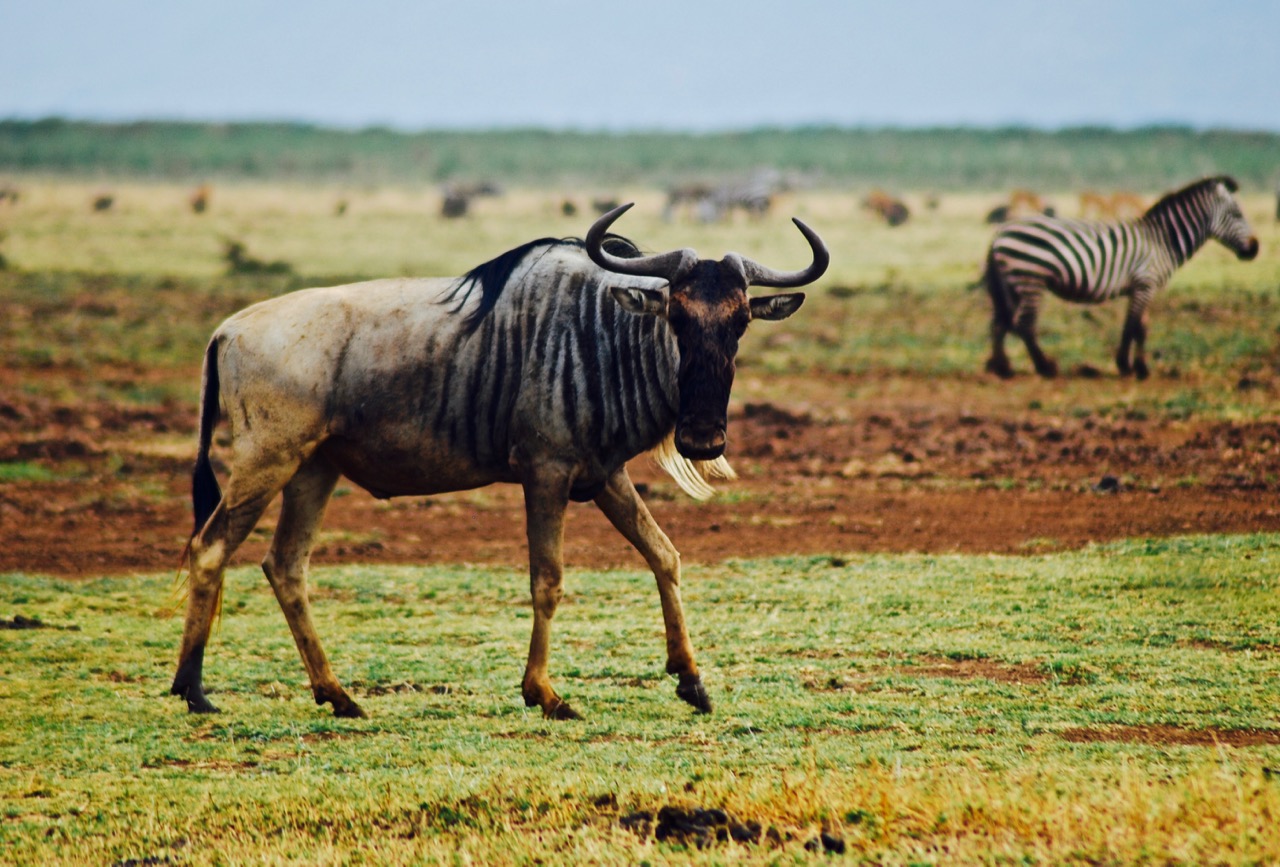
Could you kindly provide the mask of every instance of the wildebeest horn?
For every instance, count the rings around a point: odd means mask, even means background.
[[[800,271],[784,272],[773,270],[737,254],[727,254],[726,259],[736,259],[740,265],[749,285],[779,288],[789,288],[802,286],[814,282],[822,276],[828,268],[830,257],[828,249],[817,233],[798,218],[792,218],[794,223],[810,244],[813,254],[813,261],[809,267]]]
[[[620,258],[605,251],[602,246],[606,233],[613,222],[635,204],[629,203],[612,210],[600,217],[593,225],[587,234],[585,244],[588,255],[600,267],[616,273],[640,276],[658,277],[673,282],[697,262],[697,255],[693,250],[685,248],[665,253],[635,258]]]

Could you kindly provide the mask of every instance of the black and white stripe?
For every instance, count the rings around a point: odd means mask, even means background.
[[[1013,329],[1023,338],[1039,373],[1053,376],[1057,368],[1038,347],[1034,329],[1044,291],[1075,303],[1099,303],[1124,294],[1131,299],[1117,365],[1123,373],[1147,374],[1142,352],[1149,303],[1179,267],[1212,237],[1247,260],[1257,254],[1257,241],[1233,195],[1238,185],[1228,176],[1204,179],[1162,198],[1139,219],[1115,222],[1092,222],[1038,216],[1003,225],[991,244],[985,278],[995,308],[992,326],[993,352],[987,368],[1003,376],[1012,373],[1002,346],[1004,335]],[[1130,343],[1138,343],[1137,355],[1131,369],[1128,354]]]

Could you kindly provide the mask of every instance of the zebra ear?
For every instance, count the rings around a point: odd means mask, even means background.
[[[666,319],[668,306],[668,293],[666,289],[657,289],[611,286],[610,291],[613,296],[624,309],[630,313],[643,315],[655,315]]]
[[[799,309],[805,298],[805,294],[801,292],[794,292],[754,298],[750,298],[751,319],[779,320],[787,318]]]

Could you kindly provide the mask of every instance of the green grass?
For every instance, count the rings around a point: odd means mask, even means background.
[[[787,863],[812,857],[803,847],[824,828],[860,859],[891,863],[1265,863],[1280,860],[1280,745],[1279,536],[1150,539],[1035,556],[847,556],[738,561],[686,570],[685,597],[694,643],[717,708],[711,716],[691,716],[665,675],[659,610],[649,574],[571,570],[553,635],[553,679],[587,720],[553,725],[523,707],[518,692],[530,622],[524,573],[475,567],[318,569],[312,582],[317,623],[338,673],[371,714],[369,721],[339,721],[313,705],[287,627],[261,574],[247,568],[229,574],[224,621],[207,656],[207,679],[222,716],[192,717],[166,692],[180,631],[166,577],[131,576],[76,582],[9,574],[0,586],[0,617],[36,617],[51,628],[0,632],[0,859],[18,863],[78,863],[166,857],[181,863],[595,862]],[[777,829],[780,843],[715,843],[701,851],[623,828],[622,816],[669,805],[723,808],[737,820]],[[1077,729],[1124,734],[1137,726],[1165,726],[1176,735],[1154,744],[1080,739]],[[1245,747],[1212,746],[1239,729],[1271,732],[1272,743]]]

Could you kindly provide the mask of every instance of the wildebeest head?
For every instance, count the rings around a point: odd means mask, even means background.
[[[819,279],[829,265],[829,254],[819,235],[798,219],[793,220],[812,248],[813,262],[805,269],[793,272],[778,272],[732,252],[720,260],[703,260],[690,248],[637,258],[620,258],[602,249],[609,226],[632,205],[626,204],[602,216],[586,235],[586,251],[598,266],[614,273],[662,278],[669,284],[660,288],[614,287],[611,294],[630,313],[659,316],[667,321],[674,333],[679,351],[679,402],[674,440],[679,453],[690,460],[712,460],[722,455],[726,445],[727,409],[739,340],[752,319],[781,320],[791,315],[802,305],[804,293],[794,292],[752,298],[746,293],[749,285],[792,289]]]

